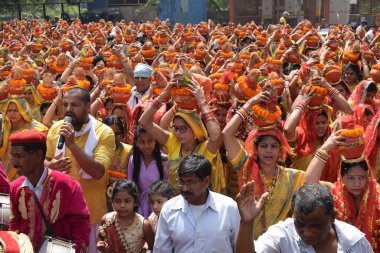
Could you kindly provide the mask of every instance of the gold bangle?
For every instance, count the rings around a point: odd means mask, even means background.
[[[327,161],[329,158],[329,154],[324,150],[320,148],[316,151],[316,154],[314,154],[322,159]]]

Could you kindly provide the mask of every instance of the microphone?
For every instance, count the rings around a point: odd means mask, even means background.
[[[65,137],[61,135],[60,135],[57,146],[58,149],[62,149],[64,145],[65,141]],[[65,116],[64,119],[64,123],[70,123],[72,122],[72,118],[69,116]]]

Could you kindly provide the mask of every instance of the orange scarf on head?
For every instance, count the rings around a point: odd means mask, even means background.
[[[358,215],[356,215],[356,209],[353,197],[351,195],[346,189],[341,176],[341,170],[339,170],[338,179],[334,184],[330,191],[334,199],[334,206],[336,217],[337,219],[353,225],[365,234],[366,238],[371,244],[375,253],[379,253],[380,251],[380,186],[375,180],[368,161],[366,161],[369,168],[368,172],[369,176],[369,180],[362,196]]]

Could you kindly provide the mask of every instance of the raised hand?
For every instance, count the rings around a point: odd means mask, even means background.
[[[236,198],[241,218],[242,221],[246,222],[250,222],[254,220],[259,214],[264,206],[266,200],[270,193],[266,192],[261,196],[260,201],[256,201],[254,195],[254,181],[251,181],[246,184],[244,184]]]

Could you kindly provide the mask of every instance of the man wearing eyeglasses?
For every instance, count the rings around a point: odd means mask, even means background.
[[[177,184],[181,194],[165,203],[160,213],[153,252],[158,253],[176,252],[180,253],[195,252],[203,253],[212,252],[221,252],[225,253],[234,252],[236,238],[240,220],[236,202],[230,198],[209,190],[211,170],[211,165],[207,159],[198,155],[190,155],[179,164]]]
[[[142,97],[143,97],[148,94],[149,88],[150,88],[151,78],[153,72],[152,68],[148,65],[146,64],[140,63],[136,65],[136,66],[133,73],[134,79],[134,86],[131,91],[131,96],[128,102],[128,106],[133,110],[141,101]]]

